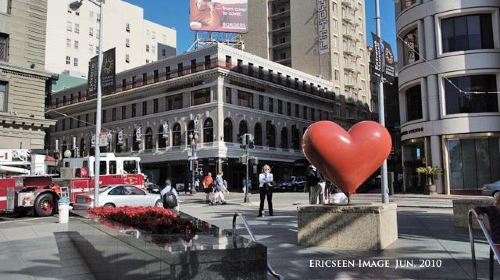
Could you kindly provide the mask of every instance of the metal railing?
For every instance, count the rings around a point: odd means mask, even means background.
[[[257,241],[246,220],[242,214],[240,213],[235,213],[233,216],[232,229],[233,243],[237,242],[236,241],[236,220],[238,216],[240,217],[250,237],[253,242],[257,242]],[[274,271],[269,262],[268,260],[267,265],[267,269],[270,274],[277,279],[284,280],[285,278],[281,275]]]
[[[500,253],[498,247],[500,244],[495,244],[493,240],[489,230],[486,226],[484,222],[484,215],[479,215],[474,209],[470,209],[469,212],[468,226],[469,232],[469,237],[471,249],[473,270],[474,278],[472,279],[477,279],[477,262],[475,252],[474,239],[472,223],[473,223],[473,216],[475,217],[482,231],[488,242],[489,248],[489,279],[492,280],[494,279],[494,259],[496,258],[498,263],[500,264]]]

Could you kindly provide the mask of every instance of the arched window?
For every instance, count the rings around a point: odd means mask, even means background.
[[[133,131],[132,142],[133,140],[132,149],[134,151],[138,151],[139,149],[141,139],[138,139],[137,137],[137,133],[135,128]]]
[[[245,120],[241,120],[243,121],[240,121],[239,126],[239,130],[238,130],[239,132],[238,137],[240,137],[244,135],[246,133],[248,133],[248,126],[246,121]]]
[[[213,121],[211,118],[207,118],[204,122],[203,127],[203,140],[206,144],[207,143],[213,142],[214,137],[213,136]]]
[[[179,123],[175,123],[172,130],[172,146],[181,146],[181,127]]]
[[[79,150],[80,155],[78,156],[84,157],[86,152],[86,146],[85,139],[83,136],[80,141],[80,145]]]
[[[161,125],[158,132],[158,148],[162,149],[167,147],[167,138],[164,137],[164,130],[163,125]],[[165,135],[168,135],[168,131],[166,132],[167,134]]]
[[[153,133],[151,128],[149,126],[146,130],[145,139],[145,149],[148,150],[152,150],[153,148]]]
[[[228,118],[227,117],[224,121],[224,142],[233,142],[233,126],[232,121]]]
[[[266,124],[267,140],[267,146],[272,147],[276,147],[276,130],[274,126],[269,120]]]
[[[119,139],[118,140],[118,135],[116,135],[115,140],[115,149],[116,153],[120,153],[123,152],[123,145],[121,145],[118,143]]]
[[[281,143],[280,147],[284,149],[288,149],[289,148],[288,141],[288,131],[286,127],[283,127],[281,131]]]
[[[262,146],[262,127],[260,123],[256,123],[255,125],[254,134],[254,144],[258,146]]]
[[[292,128],[292,148],[296,150],[300,150],[300,141],[301,143],[299,131],[296,126],[297,125],[293,125]]]
[[[186,139],[186,143],[190,144],[191,143],[190,136],[191,135],[195,136],[194,135],[194,122],[192,119],[188,124],[187,128]]]

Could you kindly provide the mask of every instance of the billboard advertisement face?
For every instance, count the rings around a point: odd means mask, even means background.
[[[235,33],[248,33],[248,0],[190,0],[190,29],[194,31],[222,32]]]

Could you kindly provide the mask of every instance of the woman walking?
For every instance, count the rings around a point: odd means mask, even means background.
[[[268,207],[269,215],[273,216],[272,200],[273,188],[273,174],[271,173],[271,169],[269,165],[265,164],[262,168],[262,173],[259,174],[259,184],[260,200],[260,204],[258,217],[262,217],[263,208],[264,206],[264,202],[267,196],[268,203]]]

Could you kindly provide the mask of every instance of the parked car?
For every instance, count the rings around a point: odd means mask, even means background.
[[[277,186],[277,190],[282,191],[304,191],[306,186],[306,181],[305,176],[293,176],[289,179],[286,179],[280,182]]]
[[[157,185],[153,183],[149,182],[148,181],[145,185],[146,189],[149,193],[158,194],[160,193],[160,187]]]
[[[496,182],[485,184],[482,189],[482,194],[484,195],[496,197],[498,195],[500,195],[500,181],[496,181]]]
[[[132,206],[153,206],[162,207],[163,205],[160,195],[147,192],[137,187],[130,185],[115,185],[113,186],[109,186],[105,188],[101,188],[99,196],[99,206],[109,207]],[[76,200],[73,206],[74,209],[86,209],[93,206],[94,198],[93,192],[77,195]]]

